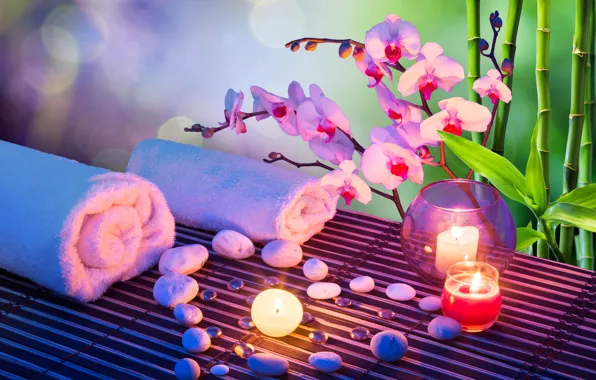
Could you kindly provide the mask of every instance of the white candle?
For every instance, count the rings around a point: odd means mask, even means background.
[[[278,289],[268,289],[258,294],[252,305],[251,312],[252,319],[256,326],[262,333],[272,337],[280,337],[288,335],[294,331],[301,322],[303,313],[302,303],[292,294],[286,291]]]
[[[476,227],[470,226],[459,227],[454,225],[452,228],[443,232],[438,235],[435,265],[438,271],[442,273],[446,273],[449,266],[457,262],[464,261],[475,261],[478,247],[479,237],[479,231]]]

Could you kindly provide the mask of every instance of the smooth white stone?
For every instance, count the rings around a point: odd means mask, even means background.
[[[398,331],[386,330],[375,335],[371,340],[370,347],[373,354],[381,361],[390,362],[396,361],[400,359],[406,354],[408,347],[408,342],[405,336]]]
[[[175,375],[178,380],[196,380],[200,375],[200,367],[198,363],[194,360],[189,358],[180,359],[176,364],[174,369]]]
[[[355,278],[351,280],[349,285],[352,290],[356,292],[363,293],[367,293],[373,290],[375,286],[375,283],[373,278],[369,276],[361,276]]]
[[[208,250],[203,246],[199,244],[193,244],[169,249],[164,252],[159,261],[159,270],[162,275],[173,273],[188,274],[193,273],[201,269],[207,260],[209,255]]]
[[[412,286],[402,283],[398,283],[396,284],[392,284],[387,287],[386,291],[386,295],[391,299],[399,301],[408,301],[412,299],[416,296],[416,292]]]
[[[223,230],[218,232],[213,239],[212,244],[213,249],[217,255],[232,259],[244,259],[252,256],[255,252],[255,248],[253,242],[247,237],[233,230]]]
[[[219,376],[224,376],[229,373],[229,367],[226,365],[220,364],[218,364],[211,367],[210,372],[212,375]]]
[[[434,338],[438,340],[450,340],[455,338],[461,333],[462,329],[460,323],[451,318],[443,316],[440,316],[435,318],[429,323],[428,328],[428,333]]]
[[[310,285],[307,289],[307,295],[314,299],[328,299],[336,297],[341,293],[341,287],[335,283],[327,282],[317,282]]]
[[[427,296],[419,301],[419,306],[422,310],[430,312],[436,311],[441,309],[442,305],[441,306],[442,302],[440,297],[432,296]]]
[[[198,353],[206,351],[210,347],[211,343],[211,339],[209,335],[202,329],[195,327],[189,329],[185,331],[182,337],[182,346],[189,352],[194,353]]]
[[[284,374],[288,371],[289,367],[289,363],[286,359],[272,354],[266,353],[256,353],[248,358],[248,367],[255,373],[259,375],[266,376],[280,376]]]
[[[165,307],[172,308],[181,303],[187,303],[197,296],[199,290],[199,286],[196,280],[188,276],[176,273],[170,273],[159,278],[156,282],[153,289],[153,295],[158,304]]]
[[[324,279],[328,274],[328,268],[327,264],[320,260],[315,258],[311,258],[306,261],[303,266],[303,273],[309,280],[314,281],[320,281]]]
[[[302,259],[302,248],[295,242],[287,240],[275,240],[266,244],[261,251],[261,257],[265,263],[272,267],[281,268],[289,268],[298,265]]]
[[[197,307],[193,305],[187,304],[178,304],[174,309],[174,316],[179,323],[184,326],[193,326],[199,323],[203,318],[203,314],[201,310]]]
[[[310,365],[319,371],[327,373],[334,372],[340,369],[342,365],[342,358],[337,354],[333,352],[327,351],[315,353],[309,357],[309,361]]]

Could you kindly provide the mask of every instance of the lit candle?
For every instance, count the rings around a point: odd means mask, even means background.
[[[464,261],[475,261],[477,252],[479,239],[479,231],[476,227],[470,226],[459,227],[455,226],[439,234],[437,240],[437,246],[435,264],[436,269],[441,273],[446,273],[449,266],[457,262]]]
[[[278,289],[268,289],[257,295],[252,305],[251,312],[252,319],[258,329],[264,334],[273,337],[280,337],[288,335],[296,329],[302,320],[303,310],[302,305],[298,299],[293,295],[286,291]]]
[[[498,270],[489,264],[478,262],[460,262],[449,267],[445,284],[442,295],[442,309],[444,315],[456,320],[461,324],[464,331],[475,332],[486,330],[495,323],[500,313],[502,298],[498,284]]]

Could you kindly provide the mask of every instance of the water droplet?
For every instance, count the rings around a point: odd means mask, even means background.
[[[390,309],[383,309],[378,312],[378,316],[384,319],[386,319],[390,320],[395,318],[395,312]]]
[[[279,285],[281,282],[281,281],[278,277],[272,276],[268,276],[270,277],[266,277],[264,280],[265,285],[272,287]]]
[[[217,293],[215,290],[209,289],[207,289],[200,292],[200,299],[206,302],[209,302],[215,300],[217,297]]]
[[[230,290],[233,291],[237,291],[243,288],[244,286],[244,281],[240,279],[235,279],[237,278],[230,280],[227,286],[229,291]]]
[[[205,329],[206,332],[212,339],[220,337],[222,334],[222,330],[218,327],[214,326],[210,326]]]
[[[338,306],[343,307],[348,307],[352,305],[352,300],[348,298],[344,297],[340,297],[335,300],[335,304]]]
[[[238,321],[238,325],[242,328],[247,330],[252,329],[256,326],[255,325],[251,317],[250,316],[246,316],[239,319],[241,320]]]
[[[241,358],[245,358],[244,359],[248,358],[253,355],[255,349],[253,345],[248,343],[243,342],[239,342],[234,348],[234,353]]]
[[[351,338],[358,341],[362,341],[368,339],[370,336],[370,332],[367,328],[361,327],[356,327],[351,330],[350,334]]]
[[[248,305],[252,305],[256,297],[256,295],[251,295],[246,297],[246,300],[245,300]]]
[[[302,318],[301,324],[307,324],[312,322],[313,320],[314,322],[314,318],[311,313],[305,312],[304,312]]]
[[[326,343],[328,339],[328,334],[321,330],[313,330],[313,331],[309,333],[309,338],[312,342],[317,343]]]

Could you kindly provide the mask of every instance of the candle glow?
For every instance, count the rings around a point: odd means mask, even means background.
[[[448,230],[444,231],[437,236],[437,249],[435,261],[435,268],[441,273],[445,273],[451,264],[461,261],[475,261],[477,252],[479,239],[479,231],[476,227],[470,226],[453,226]]]
[[[298,299],[293,295],[286,291],[278,289],[268,289],[258,294],[253,303],[251,309],[251,317],[257,328],[264,334],[273,337],[280,337],[288,335],[293,332],[300,323],[302,319],[303,310],[302,305]]]

